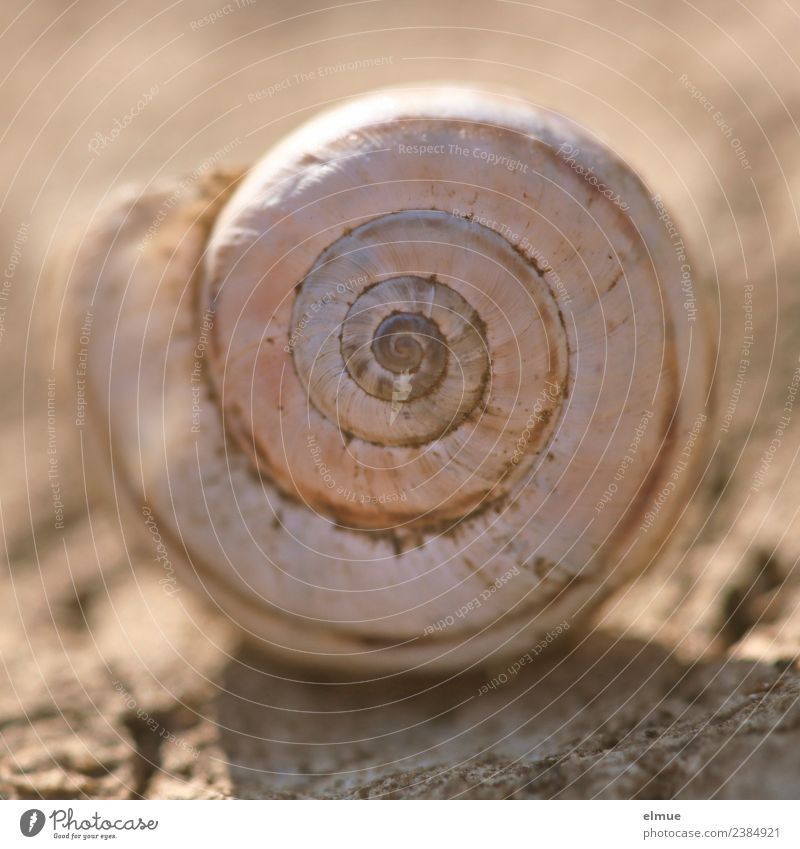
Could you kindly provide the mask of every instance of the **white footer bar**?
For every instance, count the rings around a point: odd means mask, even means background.
[[[228,801],[7,801],[0,803],[0,847],[79,844],[161,847],[204,846],[323,847],[354,849],[427,849],[431,847],[492,847],[496,849],[549,846],[627,847],[640,845],[702,847],[800,847],[800,803],[789,801],[698,801],[672,802],[586,801]]]

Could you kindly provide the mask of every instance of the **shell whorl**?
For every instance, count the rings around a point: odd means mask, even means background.
[[[287,309],[267,277],[263,301],[247,280],[237,292],[238,271],[223,270],[216,328],[220,390],[227,422],[263,473],[314,510],[349,528],[443,527],[495,502],[527,471],[555,423],[567,377],[566,341],[556,302],[536,270],[505,240],[488,227],[442,211],[405,210],[377,216],[335,240],[322,254],[300,284],[289,292]],[[530,399],[541,397],[539,417],[520,464],[507,433],[521,435],[531,414]],[[228,326],[221,315],[230,299],[239,313],[247,302],[248,321]]]
[[[121,458],[128,480],[180,541],[208,594],[257,639],[297,659],[374,669],[464,665],[497,650],[512,654],[554,624],[586,610],[647,564],[670,530],[696,475],[690,468],[674,477],[687,434],[703,411],[708,385],[708,351],[699,323],[687,321],[674,250],[649,193],[625,165],[566,121],[486,95],[437,88],[418,95],[374,95],[321,117],[289,138],[251,171],[230,198],[212,204],[214,223],[208,243],[198,244],[196,217],[180,224],[195,240],[170,235],[172,273],[145,266],[150,295],[129,296],[124,308],[143,319],[128,322],[116,346],[137,362],[137,392],[159,410],[162,427],[155,428],[110,391],[111,431],[140,445],[140,454]],[[644,531],[642,514],[671,479],[670,495]],[[193,368],[202,372],[199,403],[191,404],[186,391]],[[197,358],[197,336],[201,330],[206,344]]]

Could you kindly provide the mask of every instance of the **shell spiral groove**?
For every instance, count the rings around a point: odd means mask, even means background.
[[[142,241],[165,194],[129,200],[93,238],[105,251],[102,275],[86,248],[78,277],[99,286],[97,310],[108,316],[91,345],[107,349],[108,363],[93,349],[94,419],[110,423],[108,450],[118,484],[134,507],[147,504],[209,597],[264,646],[302,661],[376,670],[464,666],[495,652],[518,653],[555,624],[584,613],[646,566],[670,533],[699,476],[703,423],[709,385],[709,349],[702,321],[688,314],[674,250],[650,195],[628,167],[567,121],[485,94],[437,88],[417,95],[373,94],[310,122],[265,157],[233,188],[220,172],[165,218],[150,244]],[[115,268],[135,276],[136,287],[113,281]]]

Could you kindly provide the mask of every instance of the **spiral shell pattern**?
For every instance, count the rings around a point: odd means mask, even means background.
[[[496,652],[514,653],[556,623],[583,614],[649,563],[668,536],[694,482],[701,449],[681,467],[685,439],[707,404],[709,353],[701,322],[686,318],[674,251],[648,191],[628,167],[570,123],[500,98],[450,88],[416,94],[378,94],[349,104],[297,131],[251,170],[231,195],[216,188],[179,214],[137,271],[142,287],[125,298],[106,287],[106,309],[126,313],[109,373],[97,377],[98,392],[106,392],[112,441],[138,445],[138,452],[114,452],[134,499],[148,503],[184,549],[194,575],[212,600],[264,646],[298,660],[363,669],[410,669],[464,666]],[[642,517],[671,482],[667,497],[648,521]],[[113,257],[125,264],[132,249],[118,241]],[[131,380],[141,403],[131,416]]]

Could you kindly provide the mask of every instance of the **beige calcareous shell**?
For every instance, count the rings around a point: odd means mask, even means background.
[[[242,177],[218,169],[183,187],[123,199],[84,243],[67,289],[77,317],[90,308],[95,316],[87,378],[87,408],[118,503],[150,518],[171,560],[257,643],[292,660],[369,671],[463,667],[498,652],[518,656],[562,623],[570,624],[651,563],[673,530],[705,464],[702,449],[711,360],[702,300],[684,273],[660,206],[628,167],[571,122],[495,96],[433,87],[416,93],[370,95],[322,116],[296,132]]]

